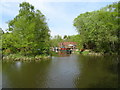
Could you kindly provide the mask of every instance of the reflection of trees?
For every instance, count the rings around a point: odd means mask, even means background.
[[[82,69],[80,66],[81,72],[77,77],[75,80],[75,87],[80,88],[116,88],[118,86],[118,82],[117,71],[116,73],[117,69],[117,65],[116,58],[114,57],[107,56],[107,57],[87,56],[80,56],[80,60],[79,64],[81,65],[82,63]]]
[[[58,56],[63,57],[69,56],[71,55],[66,53],[68,52],[64,51],[59,51],[58,54]]]
[[[50,61],[44,61],[40,62],[35,62],[23,63],[22,62],[21,67],[18,67],[14,64],[16,63],[4,63],[3,66],[3,88],[43,88],[47,86],[45,86],[47,83],[47,75],[50,63]]]

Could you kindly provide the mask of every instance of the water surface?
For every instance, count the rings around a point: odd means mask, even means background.
[[[52,59],[47,61],[35,62],[19,62],[21,61],[13,62],[3,62],[2,67],[2,87],[5,88],[117,88],[118,86],[118,58],[115,56],[104,56],[106,57],[100,56],[86,56],[71,54],[73,55],[69,55],[65,56],[65,55],[58,57],[52,57]]]

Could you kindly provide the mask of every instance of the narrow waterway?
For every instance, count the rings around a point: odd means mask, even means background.
[[[5,88],[117,88],[118,86],[118,58],[115,56],[105,56],[107,57],[101,56],[86,56],[71,54],[73,55],[65,55],[56,57],[52,57],[52,59],[47,61],[35,62],[19,62],[21,61],[13,62],[3,62],[2,67],[2,87]]]

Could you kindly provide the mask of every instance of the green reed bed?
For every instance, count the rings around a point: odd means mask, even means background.
[[[11,54],[6,56],[5,56],[1,59],[4,61],[35,61],[48,60],[50,59],[50,56],[45,55],[41,55],[31,56],[27,56],[16,54]]]

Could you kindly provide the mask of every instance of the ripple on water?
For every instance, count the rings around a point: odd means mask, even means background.
[[[7,87],[11,87],[12,88],[16,87],[39,88],[47,88],[45,87],[54,88],[96,88],[96,87],[103,88],[108,88],[117,87],[117,69],[116,71],[117,65],[116,58],[114,57],[108,56],[110,57],[101,57],[89,56],[73,55],[69,55],[71,56],[57,57],[52,57],[52,60],[48,61],[34,62],[25,63],[27,62],[14,62],[10,63],[10,62],[3,63],[3,80],[4,84],[3,86],[7,88]]]

